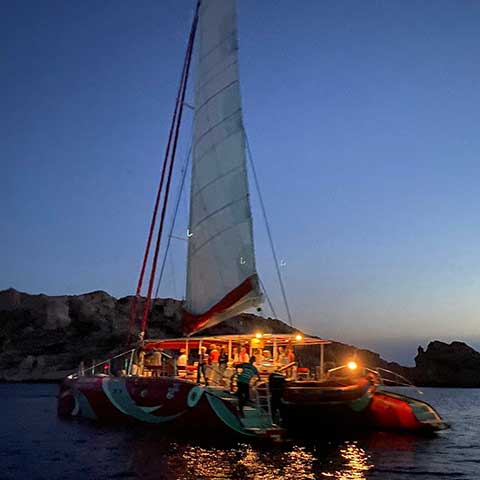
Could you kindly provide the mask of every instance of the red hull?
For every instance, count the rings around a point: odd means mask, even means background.
[[[277,390],[273,390],[272,404],[278,409],[282,419],[282,424],[289,432],[308,436],[329,435],[338,432],[349,432],[355,430],[394,430],[412,433],[426,433],[448,428],[437,413],[429,404],[403,395],[380,391],[369,377],[361,377],[354,384],[344,385],[340,381],[320,382],[287,382]],[[276,394],[279,400],[274,400]]]
[[[372,419],[373,425],[378,429],[385,429],[411,432],[428,433],[448,428],[448,425],[442,420],[440,416],[430,405],[425,402],[417,400],[407,396],[388,392],[376,392],[369,406],[369,413]]]
[[[250,417],[249,422],[239,417],[236,399],[226,392],[203,387],[188,380],[171,377],[117,377],[99,376],[91,377],[83,376],[76,378],[68,378],[61,384],[58,402],[58,414],[62,416],[75,417],[82,417],[104,422],[123,423],[136,423],[161,429],[190,437],[203,437],[213,431],[216,437],[224,438],[277,439],[283,434],[283,429],[264,422],[261,415]]]
[[[60,416],[81,417],[104,422],[125,423],[137,423],[174,431],[178,434],[184,434],[188,436],[205,436],[205,432],[214,431],[218,437],[236,437],[266,438],[278,436],[281,432],[278,428],[267,428],[263,431],[254,431],[246,427],[238,415],[236,404],[228,394],[205,388],[190,381],[171,377],[113,377],[101,376],[89,377],[85,376],[66,380],[61,384],[58,403],[58,412]]]
[[[214,431],[217,438],[239,437],[264,438],[278,437],[283,431],[278,428],[253,429],[248,427],[238,415],[236,403],[227,393],[202,387],[190,381],[169,377],[130,377],[86,376],[66,380],[61,384],[58,405],[58,412],[60,416],[83,417],[105,422],[122,423],[136,423],[157,427],[183,435],[205,437],[205,432]],[[290,434],[299,434],[308,436],[355,430],[395,430],[413,433],[424,433],[444,429],[446,425],[432,407],[425,403],[409,397],[388,392],[377,391],[374,385],[361,379],[356,385],[321,388],[319,383],[299,382],[287,382],[278,406],[282,424]],[[272,408],[276,405],[272,391]]]

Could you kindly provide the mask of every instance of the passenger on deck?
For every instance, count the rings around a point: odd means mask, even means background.
[[[150,369],[150,375],[154,376],[156,377],[161,375],[161,371],[160,370],[162,366],[162,351],[161,349],[153,348],[148,356],[148,363],[147,367],[151,368]]]
[[[161,366],[162,362],[162,354],[160,350],[155,348],[154,348],[151,356],[150,365],[155,366]]]
[[[207,351],[206,347],[201,347],[199,354],[199,358],[197,372],[197,383],[201,383],[201,376],[202,374],[205,382],[205,385],[208,386],[208,379],[206,373],[206,369],[208,362],[208,358]]]
[[[286,352],[287,364],[291,364],[295,362],[295,355],[292,347],[288,346]],[[291,367],[286,370],[286,373],[287,377],[291,378],[291,377],[295,376],[296,369],[293,367]]]
[[[210,344],[210,351],[208,359],[208,363],[210,367],[209,379],[215,383],[218,383],[219,379],[219,356],[220,354],[215,344]]]
[[[228,355],[225,346],[222,346],[220,352],[218,362],[219,366],[219,370],[220,382],[223,384],[225,372],[228,362]]]
[[[240,358],[238,350],[238,347],[233,347],[232,352],[232,359],[231,357],[232,365],[236,366],[235,365],[239,363],[240,363]]]
[[[281,346],[278,349],[278,363],[285,365],[289,363],[287,355],[285,353],[285,348]]]
[[[255,351],[256,365],[259,365],[263,363],[264,361],[264,357],[260,348]]]
[[[180,348],[180,354],[177,360],[177,367],[180,367],[184,369],[186,367],[188,358],[187,357],[186,351],[183,347],[181,350]]]
[[[132,370],[132,374],[135,375],[142,376],[144,371],[145,355],[145,350],[143,346],[139,347],[136,353],[136,359],[133,366]]]
[[[249,356],[247,352],[247,348],[244,346],[242,346],[240,350],[239,358],[239,362],[242,363],[248,363],[249,361]]]
[[[250,400],[249,395],[250,381],[255,375],[260,379],[258,371],[253,364],[256,361],[255,356],[252,356],[249,362],[243,363],[237,366],[237,388],[238,404],[240,416],[244,416],[243,409],[246,403]],[[238,369],[242,369],[240,373],[238,373]]]
[[[264,350],[263,353],[263,361],[267,363],[270,363],[272,359],[271,358],[271,354],[269,350]]]
[[[295,361],[295,355],[292,347],[287,347],[286,355],[288,359],[288,363],[296,362]]]

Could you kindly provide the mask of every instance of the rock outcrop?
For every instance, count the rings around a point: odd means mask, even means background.
[[[98,291],[76,296],[61,296],[31,295],[11,289],[0,292],[0,381],[36,381],[59,380],[79,366],[80,361],[106,358],[125,349],[128,328],[130,307],[133,297],[117,299],[102,291]],[[175,314],[179,307],[179,301],[157,299],[153,302],[150,326],[153,335],[170,337],[178,334],[180,326]]]
[[[413,378],[416,384],[424,386],[475,387],[480,387],[480,353],[473,349],[473,348],[462,342],[455,341],[449,344],[438,341],[429,342],[426,352],[422,347],[418,347],[418,353],[415,359],[416,366],[413,370]]]

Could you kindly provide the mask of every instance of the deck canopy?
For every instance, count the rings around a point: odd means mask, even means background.
[[[290,334],[280,334],[259,333],[255,334],[242,334],[222,335],[198,337],[190,337],[166,339],[154,339],[146,341],[145,349],[159,348],[167,350],[176,350],[184,348],[188,345],[188,349],[198,349],[202,344],[206,346],[211,344],[220,345],[227,345],[230,343],[233,345],[240,345],[251,344],[255,347],[255,343],[262,347],[277,346],[288,346],[321,345],[330,344],[330,341],[298,333]]]

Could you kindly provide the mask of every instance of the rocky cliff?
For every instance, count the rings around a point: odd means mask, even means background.
[[[0,291],[0,381],[41,381],[58,380],[77,368],[80,362],[105,359],[126,349],[129,311],[133,297],[115,298],[105,292],[99,291],[79,295],[63,296],[31,295],[11,289]],[[464,344],[454,341],[453,347],[439,342],[432,342],[425,353],[421,349],[416,359],[417,367],[413,369],[384,361],[377,353],[336,342],[324,349],[327,366],[341,365],[354,356],[366,365],[387,368],[415,381],[421,385],[457,385],[462,381],[467,386],[477,386],[474,372],[480,364],[480,354]],[[181,327],[178,314],[180,302],[170,299],[154,299],[148,334],[150,338],[171,338],[181,336]],[[254,333],[259,330],[274,333],[288,333],[294,330],[279,320],[243,314],[202,332],[203,335],[238,333]],[[462,375],[458,377],[458,365],[463,365]]]
[[[432,341],[428,346],[426,351],[421,347],[418,348],[418,353],[415,359],[416,367],[414,370],[414,380],[418,385],[431,386],[468,387],[480,387],[480,353],[474,350],[473,348],[462,342],[455,341],[449,344],[438,341]]]

